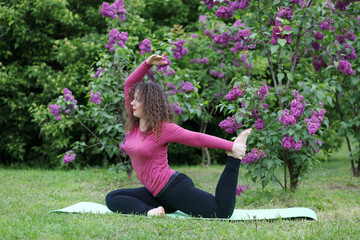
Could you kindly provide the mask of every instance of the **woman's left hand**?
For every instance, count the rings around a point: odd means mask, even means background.
[[[159,66],[160,65],[165,65],[169,63],[167,62],[165,57],[166,53],[166,51],[163,55],[159,55],[155,54],[150,56],[146,61],[149,65]]]

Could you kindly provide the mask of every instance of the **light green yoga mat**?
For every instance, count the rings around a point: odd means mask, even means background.
[[[267,220],[276,219],[283,218],[281,219],[294,218],[304,218],[313,220],[317,220],[316,213],[312,210],[308,208],[296,207],[292,208],[272,209],[247,210],[235,209],[233,215],[228,219],[220,219],[223,220],[235,220],[239,221],[252,220]],[[49,211],[52,212],[56,212],[79,213],[87,213],[104,214],[109,213],[114,214],[106,206],[101,204],[90,202],[80,202],[65,208]],[[169,217],[181,218],[186,219],[186,218],[195,219],[203,219],[212,220],[205,218],[198,218],[192,217],[180,211],[175,211],[177,212],[165,215]]]

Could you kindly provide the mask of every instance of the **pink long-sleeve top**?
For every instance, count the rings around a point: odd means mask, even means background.
[[[168,163],[167,152],[169,143],[173,142],[197,147],[201,147],[221,149],[231,151],[233,146],[233,142],[209,135],[187,130],[173,123],[164,122],[162,125],[162,130],[160,139],[158,141],[151,130],[145,137],[144,137],[139,127],[130,132],[125,143],[125,149],[131,159],[132,165],[140,182],[151,192],[154,197],[164,188],[171,176],[175,171],[171,169]],[[124,93],[128,114],[133,114],[130,104],[131,99],[128,98],[128,93],[132,85],[141,81],[151,66],[144,61],[128,78],[125,83]]]

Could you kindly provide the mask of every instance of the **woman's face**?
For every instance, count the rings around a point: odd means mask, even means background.
[[[143,116],[143,102],[138,92],[139,91],[135,91],[134,96],[134,98],[132,102],[130,103],[132,107],[133,113],[134,116],[138,118],[142,118]]]

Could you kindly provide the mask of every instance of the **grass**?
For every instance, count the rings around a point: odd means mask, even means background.
[[[320,167],[314,168],[295,193],[284,192],[280,188],[272,186],[262,191],[260,184],[252,184],[244,179],[242,168],[238,184],[250,184],[251,190],[238,198],[236,208],[250,209],[296,207],[307,207],[312,209],[317,213],[318,221],[302,220],[250,221],[238,222],[233,222],[214,220],[181,220],[169,218],[149,218],[142,216],[125,216],[113,214],[100,215],[90,214],[63,214],[56,213],[46,214],[51,210],[62,208],[84,200],[104,204],[104,198],[109,191],[119,188],[141,186],[136,179],[128,180],[124,173],[117,174],[104,169],[68,170],[69,171],[30,169],[19,170],[0,168],[0,177],[2,181],[0,188],[0,239],[359,239],[360,221],[360,179],[352,177],[349,162],[345,160],[346,152],[342,151],[334,155],[331,161],[323,163]],[[175,169],[187,174],[192,178],[198,187],[213,193],[218,179],[224,166],[212,166],[208,168],[196,167],[176,167]]]

